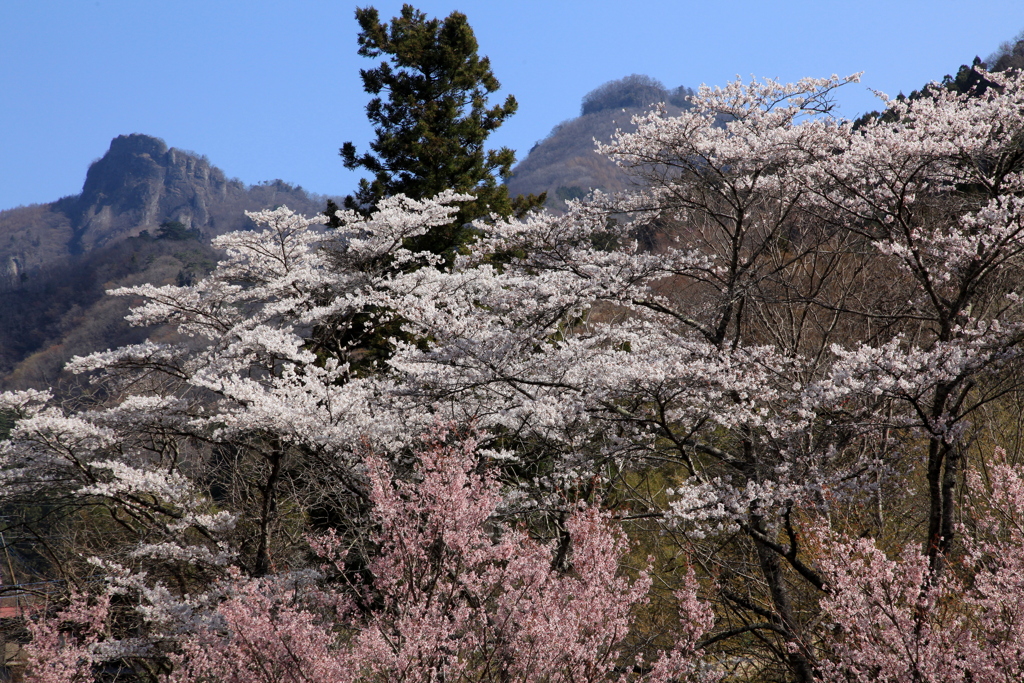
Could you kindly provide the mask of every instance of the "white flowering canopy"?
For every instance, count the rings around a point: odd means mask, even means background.
[[[73,360],[71,371],[93,374],[106,400],[82,410],[67,410],[44,392],[4,393],[0,406],[20,418],[0,454],[0,490],[8,497],[54,491],[117,508],[136,535],[136,545],[108,553],[119,563],[142,557],[217,567],[235,562],[237,552],[257,554],[256,573],[269,572],[271,538],[285,488],[306,506],[367,493],[363,456],[369,448],[398,459],[438,419],[475,426],[485,454],[510,468],[505,513],[556,506],[571,487],[653,465],[672,469],[675,485],[639,501],[646,512],[698,539],[737,533],[753,544],[787,639],[800,640],[784,595],[779,562],[816,589],[825,586],[819,571],[804,562],[794,518],[827,514],[835,504],[880,495],[921,457],[921,449],[899,447],[918,438],[928,473],[928,545],[932,564],[954,537],[952,492],[963,479],[972,418],[980,409],[1017,385],[1022,323],[1024,75],[989,74],[994,87],[975,97],[934,89],[917,100],[886,100],[887,116],[858,127],[831,115],[830,92],[857,77],[733,83],[722,89],[701,88],[683,114],[648,113],[599,149],[642,181],[635,192],[571,202],[564,214],[478,222],[479,239],[445,269],[435,255],[409,251],[409,240],[451,220],[466,197],[448,192],[430,200],[386,199],[371,217],[340,213],[341,228],[329,230],[284,208],[251,215],[260,229],[217,238],[227,257],[205,280],[191,286],[138,286],[111,293],[141,299],[129,318],[136,325],[174,325],[179,335]],[[263,497],[252,509],[231,508],[211,494],[210,463],[248,453]],[[235,527],[249,517],[260,530],[247,542]],[[788,661],[797,670],[807,666],[796,648]],[[370,345],[387,351],[368,363]]]

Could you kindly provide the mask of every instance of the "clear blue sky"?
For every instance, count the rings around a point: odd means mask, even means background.
[[[102,155],[115,135],[137,132],[161,137],[171,146],[203,153],[228,174],[249,183],[280,178],[321,194],[344,194],[352,189],[359,175],[344,170],[336,150],[349,139],[363,150],[371,136],[358,71],[373,63],[356,55],[354,4],[330,0],[0,0],[0,209],[78,194],[89,163]],[[520,158],[557,123],[578,114],[581,97],[599,84],[633,73],[649,74],[671,87],[722,84],[740,74],[790,79],[865,71],[862,84],[847,87],[840,97],[843,115],[851,117],[875,107],[869,88],[896,94],[955,71],[959,64],[987,55],[1024,28],[1024,0],[931,0],[655,1],[421,0],[416,6],[435,17],[465,11],[505,91],[516,95],[521,111],[490,139],[518,150]],[[383,17],[395,15],[403,3],[389,0],[375,3]]]

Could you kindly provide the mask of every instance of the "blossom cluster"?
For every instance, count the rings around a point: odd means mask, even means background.
[[[1019,390],[1024,213],[1020,143],[1024,129],[1024,74],[999,74],[982,96],[935,90],[916,100],[887,100],[888,116],[859,127],[833,116],[830,93],[855,77],[755,82],[701,89],[679,117],[656,109],[598,148],[642,181],[635,192],[571,202],[565,212],[476,222],[477,239],[449,262],[409,245],[452,220],[467,195],[384,199],[371,216],[342,212],[334,229],[283,208],[251,215],[259,229],[217,238],[226,260],[196,285],[132,286],[112,293],[141,301],[128,317],[134,324],[171,326],[159,339],[75,359],[69,370],[90,376],[103,400],[75,409],[44,392],[4,393],[0,407],[18,418],[0,453],[0,490],[7,499],[43,494],[108,511],[118,542],[91,549],[121,592],[140,596],[155,652],[178,665],[173,676],[241,680],[270,670],[272,680],[299,680],[298,667],[323,680],[354,680],[355,670],[386,678],[483,680],[500,669],[502,680],[608,680],[617,670],[656,680],[725,670],[725,654],[709,670],[693,663],[701,632],[712,645],[752,634],[795,679],[977,675],[991,660],[943,659],[959,640],[984,633],[1008,648],[1021,637],[996,617],[995,586],[1008,586],[1010,570],[990,569],[1000,535],[1021,546],[1007,527],[981,535],[962,526],[958,490],[980,490],[968,457],[985,407]],[[709,573],[673,577],[684,625],[673,647],[649,649],[626,666],[631,614],[653,588],[646,572],[630,583],[616,569],[627,547],[588,501],[597,490],[617,499],[619,518],[658,520],[659,532]],[[922,537],[894,560],[869,541],[844,541],[832,528],[833,515],[885,504],[909,492],[920,497]],[[480,442],[460,448],[416,446],[437,421],[474,426]],[[962,612],[943,612],[963,585],[950,570],[962,535],[976,576]],[[516,525],[563,530],[576,574],[551,563],[560,551]],[[850,624],[821,663],[822,614]],[[994,495],[1007,507],[1016,469],[995,468]],[[699,585],[718,602],[717,626],[697,594]],[[299,576],[313,554],[326,574]],[[347,581],[343,592],[323,588],[328,573]],[[316,519],[337,535],[311,534]],[[994,645],[988,656],[1020,657]]]

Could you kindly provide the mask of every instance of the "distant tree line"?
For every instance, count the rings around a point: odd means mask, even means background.
[[[669,89],[660,81],[647,75],[633,74],[620,79],[610,81],[589,92],[582,100],[581,115],[586,115],[609,109],[621,108],[619,109],[645,108],[661,103],[668,103],[681,108],[688,108],[688,98],[694,94],[693,90],[684,86]]]

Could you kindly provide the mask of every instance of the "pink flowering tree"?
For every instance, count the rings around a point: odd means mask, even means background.
[[[1004,452],[997,450],[984,478],[977,467],[967,473],[974,499],[971,506],[973,525],[962,529],[968,550],[963,560],[937,573],[919,546],[907,545],[896,558],[890,558],[870,539],[827,538],[821,566],[830,583],[822,615],[829,625],[824,644],[830,654],[820,659],[820,680],[839,683],[877,681],[885,683],[938,682],[1010,683],[1024,677],[1024,623],[1020,611],[1024,586],[1024,467],[1008,462]]]
[[[90,605],[88,597],[76,594],[72,596],[70,603],[66,608],[49,617],[41,610],[27,620],[27,627],[32,640],[27,648],[27,664],[26,679],[39,683],[91,683],[94,679],[94,664],[105,661],[100,644],[107,632],[109,609],[109,595],[103,595]]]
[[[323,575],[297,574],[249,579],[235,571],[216,587],[215,607],[203,614],[193,613],[190,633],[180,636],[169,681],[423,681],[651,681],[716,680],[712,670],[699,662],[698,638],[712,626],[710,608],[697,599],[695,581],[678,593],[679,625],[666,652],[638,654],[627,647],[634,611],[646,602],[651,580],[643,569],[631,581],[620,573],[627,541],[611,527],[607,514],[583,505],[568,520],[571,548],[568,571],[553,567],[555,546],[533,540],[519,527],[503,523],[497,513],[502,501],[498,483],[489,469],[482,472],[475,442],[438,429],[416,453],[418,463],[404,478],[397,478],[387,460],[371,453],[365,456],[378,554],[370,561],[364,581],[353,581],[347,563],[350,549],[335,533],[312,539],[312,547],[328,564]],[[88,609],[76,602],[73,608],[34,627],[29,680],[62,683],[91,680],[92,667],[110,647],[103,625],[107,602]],[[64,622],[81,623],[81,637],[72,638],[57,628]]]
[[[977,537],[984,508],[962,507],[957,496],[981,485],[967,474],[972,457],[984,464],[982,413],[1019,389],[1024,212],[1020,142],[1024,129],[1024,76],[1001,73],[981,98],[936,91],[916,101],[889,101],[893,118],[859,127],[832,115],[831,92],[856,78],[750,82],[700,90],[679,117],[655,110],[599,149],[639,176],[640,190],[574,202],[563,216],[541,214],[477,224],[479,239],[449,265],[408,248],[415,237],[451,219],[455,194],[420,202],[391,197],[370,218],[342,213],[335,231],[282,210],[256,215],[264,230],[220,237],[227,258],[207,280],[183,287],[142,286],[117,292],[138,299],[133,322],[176,326],[177,335],[76,360],[72,369],[96,374],[102,400],[76,409],[40,392],[3,394],[0,407],[20,418],[0,453],[0,496],[51,496],[101,512],[88,551],[126,603],[145,605],[137,620],[157,653],[188,653],[175,675],[198,675],[234,658],[268,657],[268,671],[287,671],[293,656],[340,667],[344,657],[376,657],[372,675],[486,675],[525,670],[581,676],[655,675],[696,647],[695,635],[677,635],[681,648],[648,646],[635,667],[627,664],[626,616],[649,578],[657,590],[683,589],[684,622],[707,626],[691,605],[693,579],[678,557],[691,558],[715,596],[715,626],[702,642],[720,666],[745,667],[742,675],[809,682],[829,668],[822,614],[884,567],[897,592],[894,631],[916,624],[978,639],[1000,625],[981,626],[983,581],[1010,576],[980,568],[1013,538],[1006,526]],[[657,552],[662,572],[630,584],[597,560],[624,550],[602,516],[577,500],[603,500]],[[408,467],[418,435],[439,419],[478,428],[478,459],[498,464],[485,475],[443,448],[421,451],[418,470]],[[867,541],[850,545],[838,531],[880,539],[893,532],[892,509],[907,497],[913,547],[894,561]],[[583,576],[610,581],[627,602],[601,598]],[[575,629],[546,637],[544,614],[557,614]],[[334,583],[295,574],[332,561]],[[296,633],[294,641],[274,640],[276,614]],[[837,532],[809,534],[822,518]],[[555,549],[535,540],[552,528]],[[961,558],[981,564],[964,577]],[[849,635],[849,653],[867,649]]]

